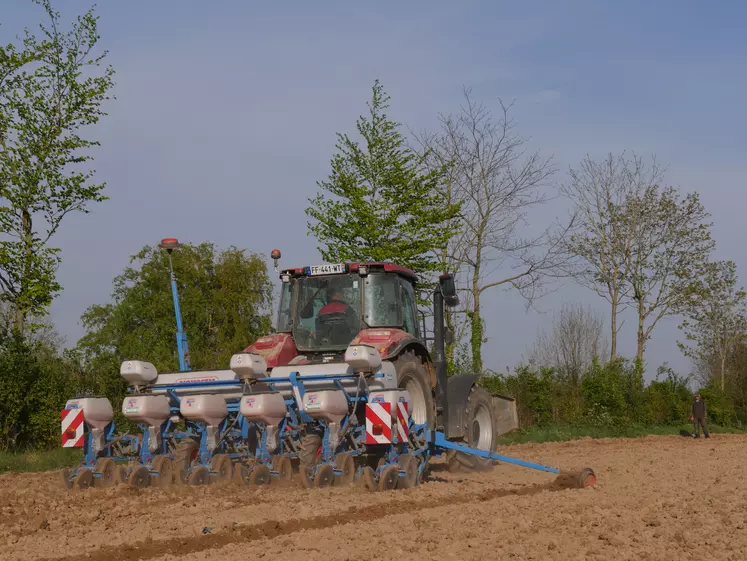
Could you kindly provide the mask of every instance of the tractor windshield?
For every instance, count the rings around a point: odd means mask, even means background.
[[[296,279],[295,319],[293,327],[293,336],[298,349],[310,351],[331,351],[344,350],[358,333],[361,327],[360,316],[360,284],[363,280],[357,275],[336,275],[319,277],[304,277]]]

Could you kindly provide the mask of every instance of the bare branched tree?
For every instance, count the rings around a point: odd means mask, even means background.
[[[469,298],[469,307],[462,310],[469,327],[473,371],[483,371],[482,345],[485,341],[481,297],[489,289],[502,286],[518,290],[529,304],[545,293],[545,280],[559,269],[559,261],[566,259],[564,233],[569,229],[555,224],[533,236],[522,235],[522,228],[527,226],[527,212],[549,200],[542,189],[555,170],[550,158],[544,160],[537,152],[528,154],[525,146],[528,140],[515,133],[515,122],[507,117],[511,106],[500,101],[502,116],[496,121],[486,106],[473,102],[470,89],[464,89],[465,102],[458,115],[441,116],[441,130],[439,134],[422,136],[419,140],[437,162],[448,162],[452,166],[446,186],[454,200],[462,203],[458,234],[453,237],[443,261],[445,269],[461,274],[460,290]]]
[[[631,198],[641,196],[646,189],[657,184],[662,176],[656,163],[648,170],[641,158],[634,156],[628,160],[624,153],[619,156],[608,155],[604,160],[597,162],[587,156],[577,169],[570,169],[570,181],[559,189],[571,201],[575,222],[567,247],[570,255],[576,257],[568,271],[578,283],[593,290],[610,304],[610,327],[611,335],[610,358],[614,359],[617,355],[618,318],[628,302],[625,297],[632,291],[629,282],[632,271],[631,251],[635,233],[626,213],[626,205]]]
[[[559,375],[570,384],[577,394],[583,373],[592,363],[594,359],[607,357],[609,344],[604,334],[604,320],[602,315],[593,311],[591,307],[584,307],[579,304],[564,304],[558,316],[554,318],[551,330],[540,332],[530,355],[530,360],[538,366],[555,368]]]

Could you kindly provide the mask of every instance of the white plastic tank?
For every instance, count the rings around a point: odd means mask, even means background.
[[[158,377],[158,373],[154,365],[148,362],[135,360],[125,361],[121,364],[120,371],[120,375],[129,383],[135,386],[146,386],[156,381]]]
[[[391,412],[393,416],[396,416],[396,404],[401,402],[405,404],[408,416],[412,414],[412,406],[409,394],[406,390],[396,389],[389,390],[380,390],[369,393],[368,400],[368,404],[385,402],[391,404]]]
[[[85,398],[73,399],[66,402],[66,409],[83,409],[83,414],[84,422],[95,429],[105,429],[108,424],[113,420],[114,416],[112,405],[107,398],[99,397],[87,397]]]
[[[210,425],[217,425],[224,420],[228,414],[228,410],[226,402],[223,396],[210,394],[184,396],[181,400],[180,407],[181,416],[196,422],[201,422]]]
[[[160,427],[171,415],[168,397],[161,395],[133,395],[125,398],[122,405],[122,413],[130,420],[137,423],[142,423],[152,427]]]
[[[278,426],[286,416],[287,408],[283,396],[278,392],[262,393],[247,395],[242,398],[240,404],[240,411],[242,415],[251,421],[264,423],[268,425]]]
[[[348,401],[343,391],[339,390],[322,390],[320,391],[313,391],[305,393],[302,401],[303,405],[303,410],[310,416],[315,419],[325,420],[329,422],[339,423],[349,411]]]
[[[357,372],[374,372],[378,370],[383,362],[380,354],[377,349],[372,346],[363,344],[352,345],[347,348],[343,360]]]
[[[267,365],[265,359],[260,355],[256,353],[237,353],[232,356],[230,362],[230,368],[241,380],[250,379],[254,379],[266,377],[267,373]]]

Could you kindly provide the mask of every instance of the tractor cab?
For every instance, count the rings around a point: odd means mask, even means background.
[[[276,332],[290,334],[298,352],[310,359],[341,355],[356,338],[365,340],[371,331],[388,330],[386,339],[391,340],[394,331],[409,339],[420,339],[415,288],[417,277],[412,270],[389,263],[350,263],[346,264],[330,264],[283,270],[280,274],[282,284]]]

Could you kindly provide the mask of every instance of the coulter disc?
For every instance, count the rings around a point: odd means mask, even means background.
[[[257,464],[251,472],[249,479],[249,483],[256,486],[269,484],[271,479],[271,473],[270,468],[263,464]]]
[[[207,467],[200,465],[192,470],[187,479],[187,484],[195,486],[200,485],[204,485],[208,484],[209,478],[209,471]]]
[[[103,458],[99,458],[96,462],[94,469],[96,472],[101,474],[101,478],[94,478],[93,485],[96,487],[106,488],[117,484],[117,466],[113,459],[108,457]]]
[[[133,469],[129,476],[128,481],[129,485],[134,487],[140,489],[150,486],[151,482],[151,476],[149,471],[147,467],[140,465]]]
[[[339,453],[335,458],[335,468],[341,470],[343,474],[335,475],[335,485],[341,485],[346,486],[352,484],[355,478],[355,463],[354,459],[351,455],[344,453]]]
[[[73,485],[72,477],[70,469],[64,468],[59,474],[60,481],[66,489],[72,489]]]
[[[380,491],[391,490],[396,488],[398,482],[399,476],[399,465],[390,465],[384,469],[381,476],[379,480],[378,487]]]
[[[415,456],[408,454],[403,454],[399,456],[399,469],[403,470],[407,474],[403,477],[399,477],[397,487],[405,489],[415,487],[418,483],[418,462]]]
[[[314,478],[314,487],[319,488],[327,487],[333,485],[335,478],[333,465],[329,464],[325,464],[318,469]]]
[[[92,486],[94,477],[93,476],[93,472],[88,468],[81,468],[78,473],[74,480],[74,486],[79,489],[83,490],[87,489]]]

